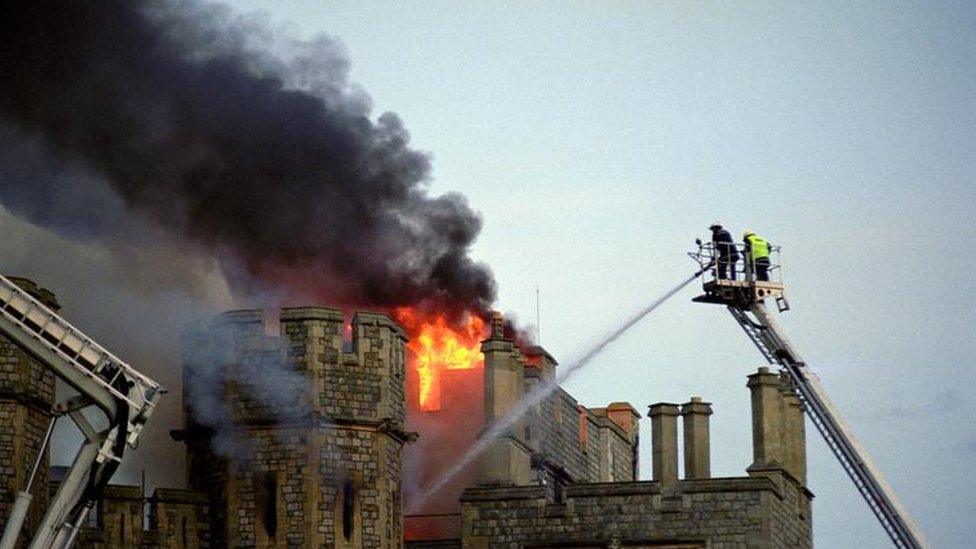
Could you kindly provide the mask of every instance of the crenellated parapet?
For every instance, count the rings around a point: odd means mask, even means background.
[[[355,363],[370,374],[378,377],[379,394],[373,412],[377,418],[403,422],[406,418],[406,401],[405,388],[406,366],[406,348],[407,336],[402,327],[385,314],[369,312],[359,312],[354,315],[352,322],[352,352],[355,357]]]
[[[320,421],[346,423],[364,421],[405,421],[404,382],[407,338],[403,329],[386,314],[371,312],[357,312],[348,326],[340,309],[324,307],[283,308],[272,323],[262,310],[231,311],[218,315],[211,323],[184,335],[186,370],[187,407],[191,418],[203,424],[225,422],[252,424]]]

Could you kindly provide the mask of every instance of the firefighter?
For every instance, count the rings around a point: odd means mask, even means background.
[[[756,280],[761,281],[769,281],[768,271],[770,266],[769,243],[750,229],[743,233],[743,240],[745,244],[745,259],[747,266],[752,265]]]
[[[735,246],[734,241],[729,231],[723,228],[720,222],[715,222],[710,227],[712,234],[712,239],[718,258],[718,278],[736,280],[736,264],[739,258],[739,253]]]

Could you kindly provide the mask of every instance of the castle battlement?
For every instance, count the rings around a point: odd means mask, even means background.
[[[188,442],[190,486],[208,495],[213,515],[210,537],[217,546],[273,546],[325,544],[332,547],[385,547],[399,545],[402,535],[400,483],[402,446],[412,438],[403,429],[405,410],[406,332],[384,313],[359,311],[347,325],[341,309],[318,306],[285,308],[273,319],[260,310],[229,311],[215,317],[211,323],[186,335],[184,380],[188,430],[179,436]]]
[[[234,310],[217,315],[210,323],[185,335],[186,386],[189,417],[196,421],[195,408],[205,405],[223,406],[225,418],[239,424],[287,423],[312,419],[344,423],[394,421],[402,424],[405,420],[405,396],[403,387],[406,367],[406,331],[384,313],[357,311],[348,325],[341,309],[326,307],[284,307],[273,320],[262,310]],[[204,410],[205,415],[216,411]]]

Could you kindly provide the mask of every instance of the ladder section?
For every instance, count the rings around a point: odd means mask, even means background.
[[[763,355],[771,363],[778,363],[787,371],[807,414],[863,497],[896,547],[907,549],[926,549],[930,547],[924,539],[866,451],[856,439],[827,395],[816,376],[809,371],[775,320],[769,313],[762,302],[758,300],[749,307],[756,319],[754,323],[743,310],[730,306],[729,311]]]
[[[775,364],[776,362],[773,355],[766,342],[763,338],[761,332],[763,327],[752,322],[745,313],[745,312],[738,308],[733,306],[726,307],[749,338],[767,361],[768,363]]]
[[[127,443],[134,448],[140,432],[156,406],[162,390],[158,383],[138,371],[99,345],[4,276],[0,276],[0,315],[18,328],[36,344],[60,357],[74,370],[128,407]],[[22,334],[9,334],[19,340]]]

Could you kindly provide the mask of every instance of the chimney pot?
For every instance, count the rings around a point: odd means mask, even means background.
[[[504,317],[501,312],[493,311],[491,315],[491,337],[494,339],[500,339],[504,338]]]

